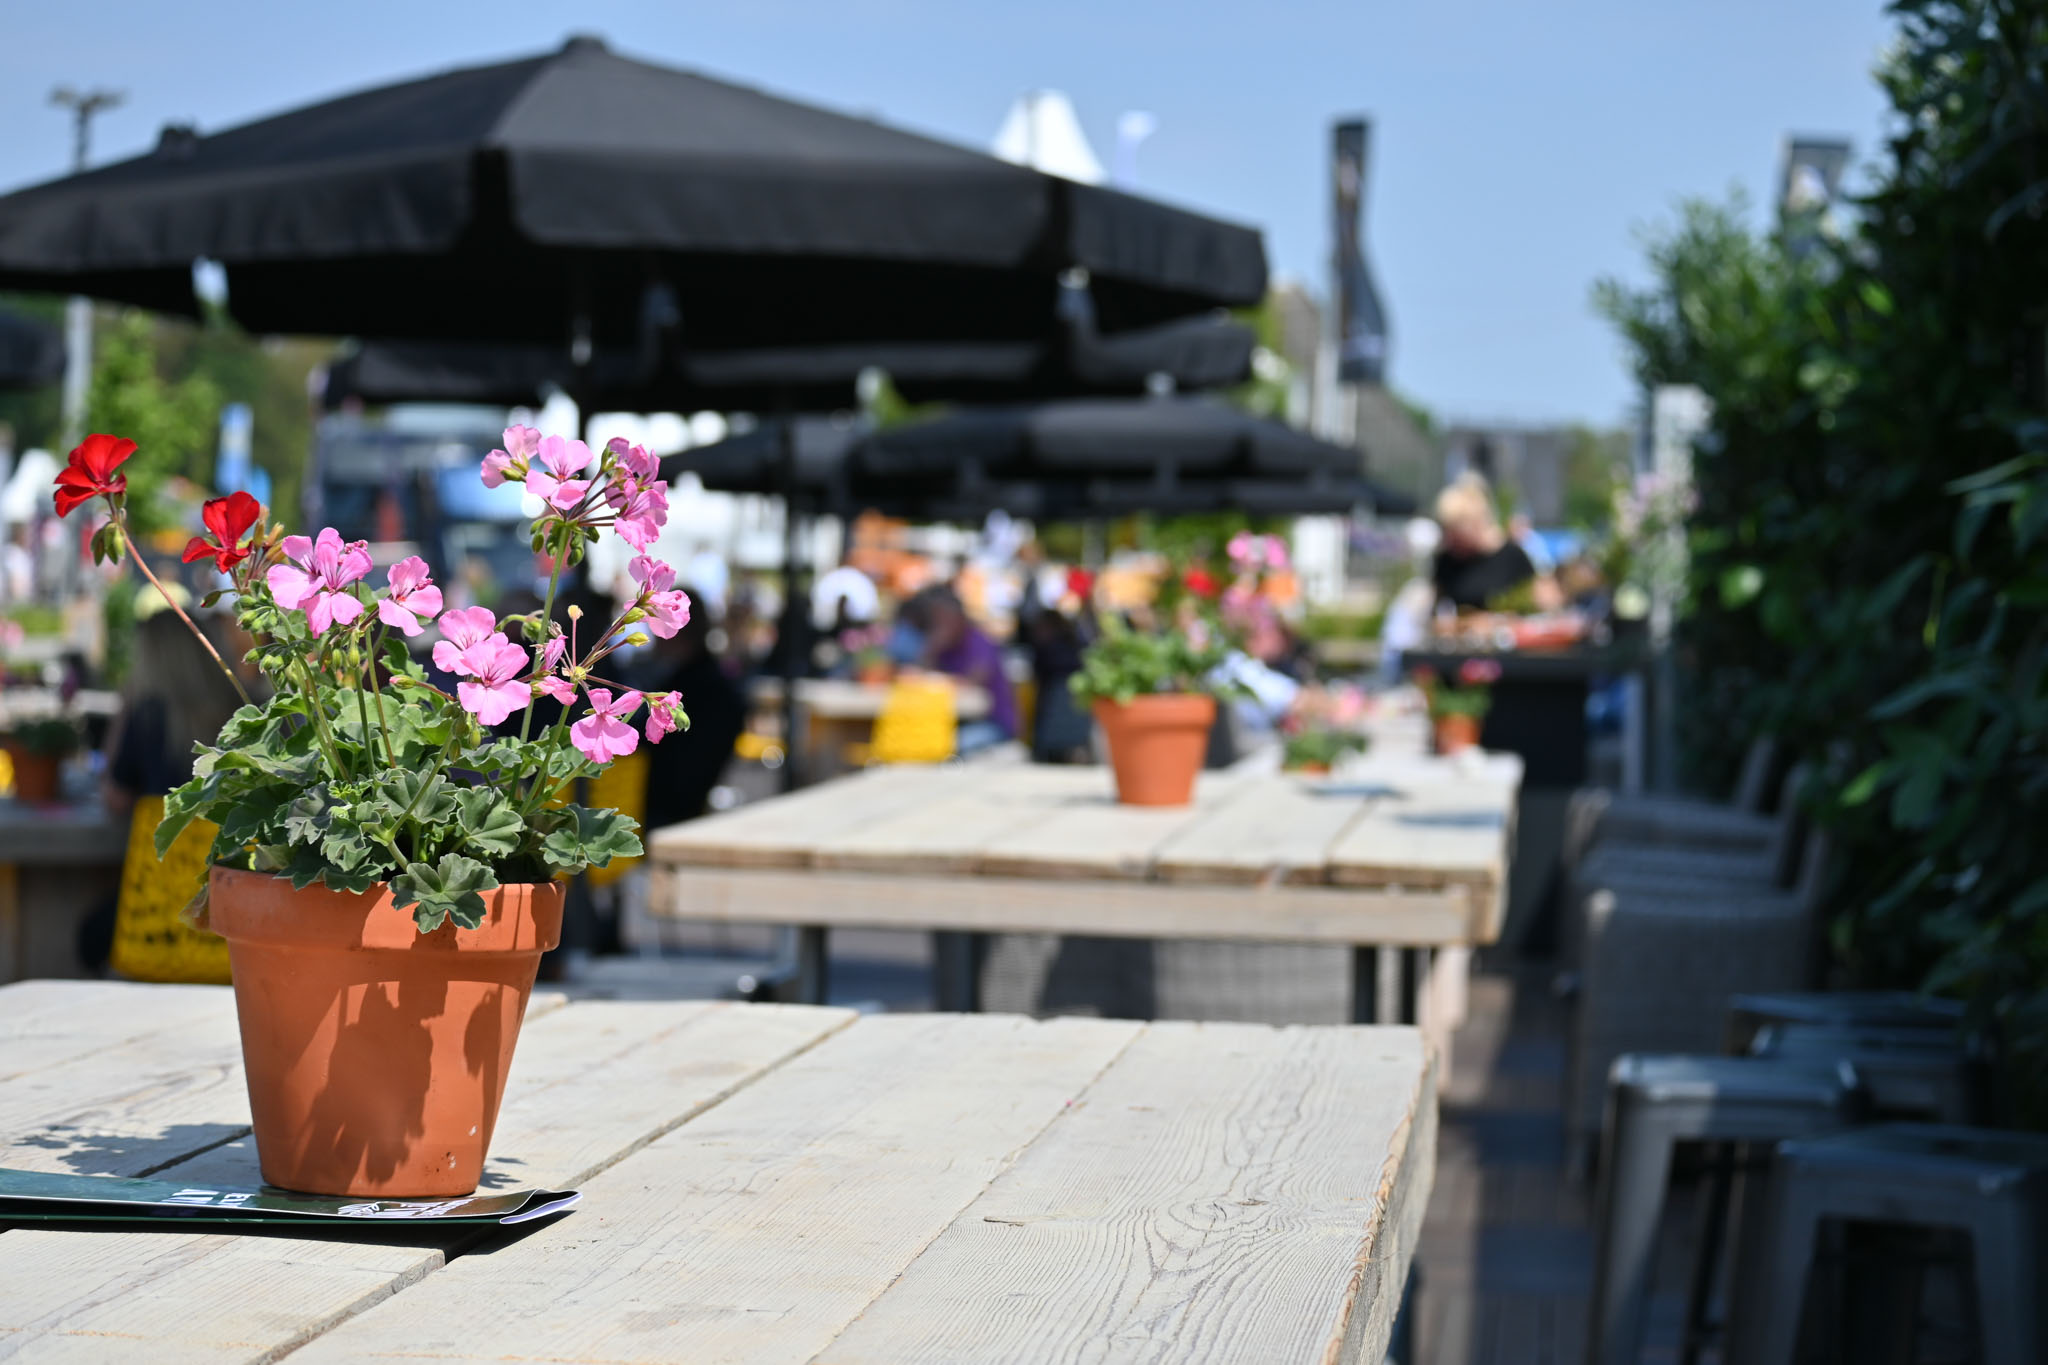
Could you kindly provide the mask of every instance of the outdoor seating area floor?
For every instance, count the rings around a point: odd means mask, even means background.
[[[1451,1073],[1441,1095],[1437,1174],[1415,1261],[1420,1278],[1415,1365],[1578,1365],[1585,1359],[1588,1303],[1594,1273],[1593,1186],[1567,1176],[1564,1148],[1563,1103],[1569,1011],[1548,989],[1548,968],[1529,966],[1475,974],[1470,984],[1468,1019],[1453,1038]],[[1690,1188],[1674,1188],[1660,1252],[1644,1364],[1676,1362],[1692,1233]]]

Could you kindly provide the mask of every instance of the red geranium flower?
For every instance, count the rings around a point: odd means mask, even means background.
[[[262,509],[256,499],[246,492],[238,491],[225,497],[209,500],[202,507],[202,521],[213,534],[213,540],[197,535],[187,544],[182,560],[188,563],[211,557],[220,572],[227,573],[251,553],[251,548],[239,546],[238,542],[260,518]]]
[[[1215,578],[1202,567],[1196,566],[1188,569],[1183,576],[1183,587],[1193,595],[1207,599],[1213,599],[1219,594],[1220,588]]]
[[[68,466],[55,479],[55,502],[58,516],[66,516],[78,506],[102,495],[117,496],[126,493],[126,477],[113,471],[136,451],[136,443],[128,439],[105,434],[92,434],[70,452]]]

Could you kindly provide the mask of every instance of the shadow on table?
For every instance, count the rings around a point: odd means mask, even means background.
[[[138,1133],[96,1133],[69,1125],[51,1125],[14,1141],[16,1146],[58,1153],[64,1165],[76,1174],[145,1177],[248,1135],[247,1125],[203,1124],[176,1124],[149,1135]]]

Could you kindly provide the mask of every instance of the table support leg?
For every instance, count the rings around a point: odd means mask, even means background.
[[[1355,946],[1352,951],[1351,1022],[1358,1024],[1418,1024],[1422,1016],[1427,973],[1427,948]]]
[[[807,925],[799,928],[797,936],[798,970],[797,977],[798,999],[800,1003],[822,1005],[828,1003],[829,981],[829,929],[824,926]]]
[[[956,931],[942,931],[933,933],[934,973],[934,1004],[942,1012],[976,1013],[980,1011],[979,976],[985,953],[986,936],[979,933]]]
[[[1351,951],[1351,1008],[1350,1019],[1353,1024],[1370,1024],[1378,1022],[1378,949],[1368,945],[1354,945]]]

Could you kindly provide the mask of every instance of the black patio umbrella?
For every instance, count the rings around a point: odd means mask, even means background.
[[[1259,300],[1267,278],[1258,232],[1107,188],[1070,182],[960,147],[709,78],[616,56],[597,39],[577,38],[543,56],[443,73],[334,99],[208,136],[169,128],[153,153],[0,197],[0,288],[85,293],[166,311],[194,313],[190,268],[201,257],[225,266],[231,313],[252,331],[629,348],[704,352],[856,342],[1042,339],[1062,273],[1084,271],[1107,333]]]
[[[67,352],[61,331],[50,323],[10,310],[0,310],[0,389],[34,388],[55,382],[62,377]]]
[[[902,427],[862,435],[852,424],[804,420],[767,424],[726,441],[680,453],[662,462],[669,478],[691,471],[710,489],[781,494],[803,510],[848,512],[868,508],[932,520],[975,519],[995,509],[1045,521],[1236,509],[1259,514],[1336,513],[1364,509],[1393,516],[1414,511],[1414,499],[1372,482],[1363,471],[1367,455],[1208,399],[1175,396],[1141,399],[1083,399],[967,410]]]
[[[898,392],[913,402],[1023,399],[1084,394],[1141,394],[1162,381],[1170,389],[1192,391],[1240,382],[1248,376],[1256,338],[1250,328],[1220,317],[1205,316],[1158,324],[1109,337],[1070,323],[1052,341],[895,342],[680,353],[651,375],[631,350],[599,351],[580,377],[561,347],[377,341],[354,347],[329,367],[324,392],[325,405],[435,401],[530,407],[544,401],[548,392],[577,386],[597,411],[838,411],[856,406],[860,377],[870,369],[887,373]]]

